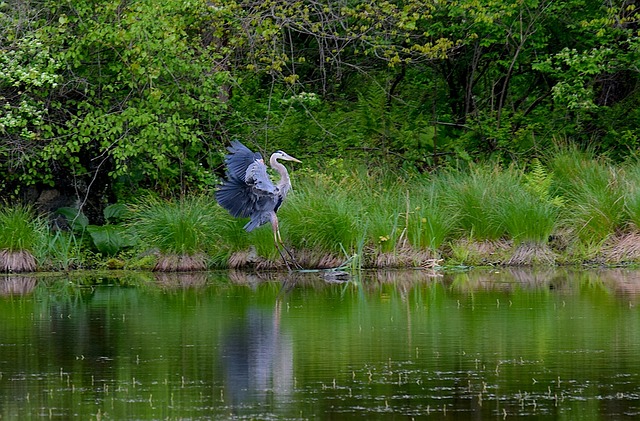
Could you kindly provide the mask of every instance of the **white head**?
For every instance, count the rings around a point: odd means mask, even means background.
[[[279,159],[301,163],[301,161],[289,155],[286,152],[279,150],[275,152],[274,152],[271,157],[272,160]]]

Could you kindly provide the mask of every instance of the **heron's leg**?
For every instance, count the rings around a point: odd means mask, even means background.
[[[285,250],[294,266],[298,269],[302,269],[302,267],[297,261],[290,250],[286,246],[280,236],[279,229],[277,233],[279,242],[282,248]]]
[[[278,220],[276,215],[272,212],[271,219],[271,224],[273,229],[274,237],[274,244],[286,266],[290,273],[291,272],[291,268],[280,247],[280,242],[281,240],[278,225]]]
[[[281,247],[285,250],[294,266],[299,269],[302,269],[301,265],[297,261],[294,257],[290,250],[286,247],[281,237],[279,229],[278,219],[274,211],[271,217],[271,221],[274,233],[274,239],[276,247],[287,267],[291,271],[289,263],[282,252]]]
[[[276,240],[275,246],[276,244],[276,249],[277,249],[289,272],[293,271],[292,270],[291,267],[288,262],[278,244]]]
[[[278,251],[288,270],[290,273],[292,270],[288,260],[282,251],[283,248],[289,256],[294,266],[298,269],[302,268],[298,263],[286,246],[281,242],[283,241],[279,238],[279,234],[276,230],[274,233],[274,240],[275,246]]]

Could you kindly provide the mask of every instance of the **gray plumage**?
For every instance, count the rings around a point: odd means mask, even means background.
[[[253,152],[237,140],[232,142],[225,160],[227,167],[226,178],[215,193],[216,201],[234,217],[249,217],[250,221],[243,227],[248,232],[271,221],[273,226],[276,242],[281,241],[279,234],[276,213],[291,187],[290,179],[286,169],[277,159],[299,162],[300,161],[279,150],[270,156],[270,166],[279,173],[280,179],[277,184],[273,183],[267,172],[267,167],[260,153]]]

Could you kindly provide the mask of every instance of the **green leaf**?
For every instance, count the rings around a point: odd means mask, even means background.
[[[87,217],[78,209],[70,207],[62,207],[55,212],[65,217],[73,230],[77,230],[81,231],[88,227],[89,221]]]
[[[111,222],[122,219],[126,214],[128,210],[125,204],[116,203],[108,206],[104,209],[103,213],[105,220]]]
[[[122,248],[132,246],[134,241],[127,235],[125,228],[115,225],[106,225],[102,226],[90,225],[86,227],[92,239],[95,246],[99,252],[108,255],[116,255]]]

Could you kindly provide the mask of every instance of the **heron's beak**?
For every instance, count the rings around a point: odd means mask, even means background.
[[[301,163],[301,161],[287,154],[281,158],[289,161],[293,161],[299,163]]]

